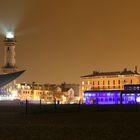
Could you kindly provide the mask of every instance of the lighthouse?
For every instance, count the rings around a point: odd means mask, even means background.
[[[16,54],[15,50],[16,46],[16,42],[15,37],[13,32],[8,32],[6,35],[6,36],[4,40],[4,64],[2,68],[3,73],[10,73],[15,72],[17,71],[16,62],[15,56]]]

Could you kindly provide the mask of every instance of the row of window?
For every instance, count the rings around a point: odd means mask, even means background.
[[[124,89],[127,90],[140,90],[140,86],[124,86]]]
[[[95,90],[99,89],[97,90],[102,89],[119,89],[117,90],[122,89],[123,89],[123,86],[100,86],[94,87],[94,85],[91,89],[83,86],[82,87],[83,92],[85,90]]]
[[[116,101],[120,101],[120,98],[111,98],[105,97],[107,98],[98,98],[98,102],[101,102],[99,101],[103,102],[103,101],[107,102],[111,102],[114,101],[112,102]]]
[[[94,87],[93,85],[92,89],[97,89],[95,88],[102,89],[120,89],[121,87],[122,86],[102,86]],[[122,87],[122,88],[123,88],[124,87]]]
[[[120,98],[112,98],[114,97],[110,98],[106,97],[104,98],[100,97],[102,98],[96,98],[96,101],[99,102],[115,102],[115,101],[119,102],[120,100]],[[128,101],[128,99],[126,98],[122,98],[122,101]],[[133,100],[132,98],[131,101]],[[134,99],[134,101],[135,101],[135,100]]]
[[[116,84],[118,83],[120,86],[121,82],[120,80],[116,81],[114,80],[112,81],[114,86]],[[105,85],[105,81],[99,82],[101,81],[97,81],[98,86],[99,85]],[[111,80],[108,80],[107,83],[109,86],[111,82]],[[124,85],[126,82],[126,80],[121,81],[123,82]],[[131,78],[130,82],[132,85],[133,82]],[[93,80],[93,84],[94,86],[96,82],[94,81]],[[89,81],[88,84],[90,84]]]
[[[24,94],[29,94],[31,92],[29,91],[23,91]],[[38,94],[42,94],[42,92],[37,92]]]
[[[29,94],[31,92],[27,91],[23,91],[23,93]]]

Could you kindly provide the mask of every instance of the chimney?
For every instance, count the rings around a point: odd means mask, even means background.
[[[135,66],[135,68],[134,72],[137,73],[138,73],[137,70],[137,66]]]

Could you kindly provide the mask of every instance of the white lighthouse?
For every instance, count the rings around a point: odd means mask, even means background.
[[[11,73],[16,71],[17,70],[16,63],[15,54],[16,56],[15,49],[16,45],[16,41],[14,35],[14,33],[10,32],[8,32],[4,40],[4,66],[2,68],[3,73]]]

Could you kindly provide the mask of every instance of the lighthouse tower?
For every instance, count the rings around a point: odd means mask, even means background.
[[[11,32],[7,33],[7,34],[4,40],[4,66],[2,68],[3,73],[11,73],[17,71],[15,56],[16,52],[15,54],[16,41],[14,35],[14,33]]]

